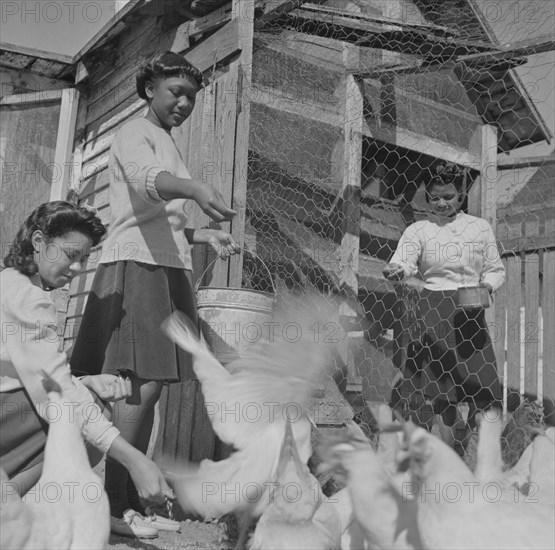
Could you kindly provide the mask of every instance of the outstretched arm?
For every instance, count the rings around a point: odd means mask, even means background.
[[[239,253],[241,248],[236,242],[231,234],[226,231],[220,229],[202,228],[200,229],[186,229],[185,232],[188,240],[190,244],[210,244],[222,259],[226,259],[230,256]]]

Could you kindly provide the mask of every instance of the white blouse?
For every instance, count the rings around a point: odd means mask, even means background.
[[[461,286],[470,286],[488,282],[496,292],[505,282],[505,270],[500,257],[493,230],[486,220],[460,212],[452,219],[442,220],[438,218],[416,222],[408,227],[402,235],[395,252],[390,262],[402,266],[406,276],[412,276],[419,273],[425,283],[425,288],[432,290],[454,290]]]

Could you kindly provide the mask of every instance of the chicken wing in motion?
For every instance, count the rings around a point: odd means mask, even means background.
[[[203,460],[198,467],[185,463],[169,465],[168,472],[181,506],[184,510],[205,517],[217,518],[231,512],[248,517],[258,518],[267,508],[271,499],[270,490],[278,480],[280,457],[287,430],[291,431],[299,464],[306,464],[312,453],[310,439],[312,424],[307,408],[314,389],[319,386],[331,355],[329,345],[317,340],[310,328],[316,322],[329,321],[330,317],[315,318],[315,309],[306,308],[284,317],[283,321],[298,326],[295,338],[283,338],[280,330],[273,331],[277,337],[262,342],[251,352],[236,359],[224,368],[197,336],[196,328],[186,316],[176,312],[163,325],[163,330],[169,338],[193,357],[193,369],[200,383],[209,417],[214,431],[221,440],[236,449],[232,455],[221,461]]]

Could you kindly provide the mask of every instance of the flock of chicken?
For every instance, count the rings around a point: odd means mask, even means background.
[[[232,512],[238,516],[241,531],[237,547],[247,546],[250,550],[283,549],[537,549],[555,549],[555,443],[553,427],[536,436],[513,469],[504,470],[501,454],[502,417],[484,417],[480,425],[476,466],[473,472],[450,447],[428,432],[409,424],[384,427],[376,450],[354,422],[334,437],[323,438],[317,449],[311,449],[311,432],[315,427],[306,408],[311,395],[320,382],[329,352],[327,346],[307,336],[294,343],[281,340],[261,343],[259,348],[223,367],[198,338],[189,320],[176,312],[162,327],[169,338],[193,356],[193,368],[202,386],[205,402],[217,405],[210,421],[218,437],[236,450],[222,461],[203,460],[200,465],[166,464],[167,472],[183,510],[214,519]],[[2,471],[1,534],[2,548],[105,548],[109,537],[108,504],[104,496],[98,499],[83,498],[83,491],[74,491],[71,499],[21,501]],[[40,486],[50,483],[101,483],[89,467],[79,430],[74,424],[57,421],[50,428]],[[314,451],[318,453],[324,468],[331,468],[345,481],[345,488],[328,498],[306,464]],[[62,397],[47,379],[50,400],[57,403]],[[300,326],[309,327],[314,319],[305,314]],[[257,520],[253,533],[247,536],[252,520]]]

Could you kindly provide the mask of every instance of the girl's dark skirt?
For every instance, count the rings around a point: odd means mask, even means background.
[[[496,359],[486,323],[484,308],[469,310],[458,308],[456,304],[456,291],[434,291],[424,290],[421,295],[420,310],[422,329],[422,335],[419,341],[411,342],[408,347],[403,380],[394,390],[392,397],[392,407],[397,408],[404,403],[412,403],[411,407],[423,407],[425,397],[432,402],[434,413],[443,415],[447,424],[452,424],[455,419],[455,411],[453,405],[460,402],[469,402],[472,411],[488,409],[492,405],[501,406],[502,392],[496,366]]]
[[[151,380],[178,381],[193,377],[190,356],[172,343],[161,331],[161,324],[174,311],[179,310],[188,315],[197,326],[196,306],[190,271],[129,261],[119,261],[108,264],[100,264],[97,268],[75,344],[71,354],[71,367],[74,375],[109,373],[116,374],[132,372],[136,377]]]
[[[10,479],[43,462],[47,435],[48,425],[37,413],[25,389],[17,389],[7,392],[0,393],[0,460],[1,466]]]

